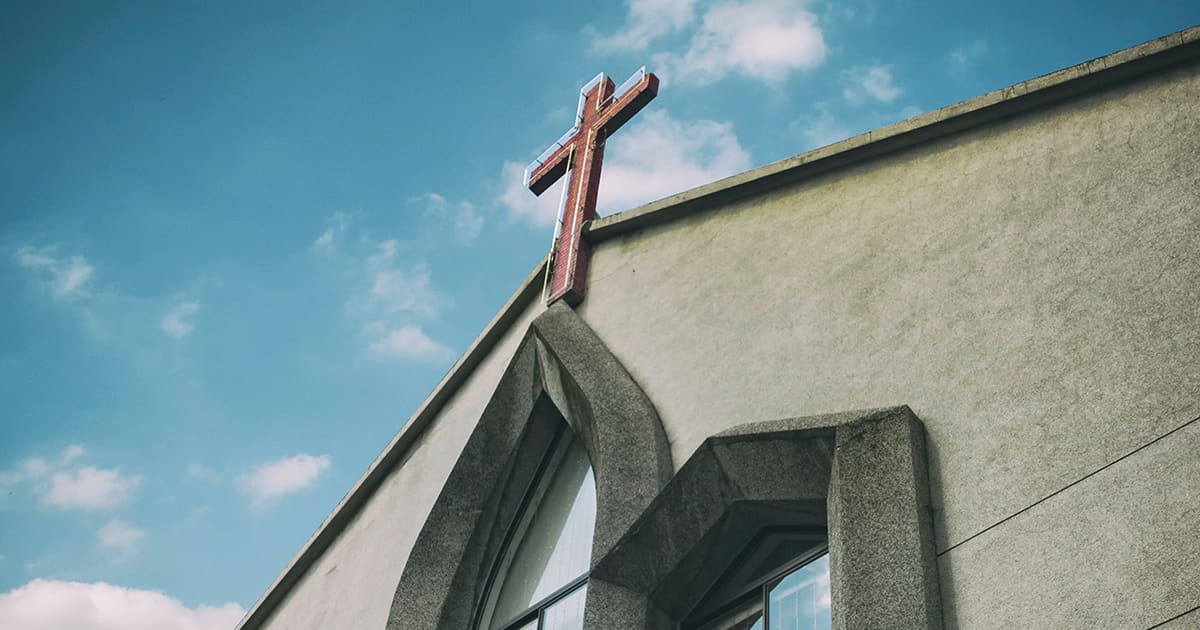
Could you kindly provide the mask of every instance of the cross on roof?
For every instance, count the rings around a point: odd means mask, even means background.
[[[601,73],[581,88],[575,125],[526,169],[524,182],[535,195],[541,194],[563,176],[567,175],[555,229],[544,289],[544,296],[547,305],[563,298],[568,304],[576,305],[583,299],[587,268],[592,247],[582,237],[583,225],[596,217],[596,203],[606,138],[617,130],[657,95],[658,78],[643,67],[618,88],[614,88],[613,81]]]

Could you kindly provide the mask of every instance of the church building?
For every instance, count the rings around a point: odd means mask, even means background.
[[[239,625],[243,630],[485,630],[1064,629],[1181,630],[1200,627],[1200,26],[613,215],[570,215],[571,204],[595,201],[588,157],[610,132],[654,96],[653,74],[621,90],[605,79],[585,87],[578,126],[531,168],[528,182],[536,189],[545,177],[576,176],[556,250],[531,273]]]

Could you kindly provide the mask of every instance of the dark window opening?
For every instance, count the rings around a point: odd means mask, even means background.
[[[681,626],[689,630],[831,630],[829,556],[824,532],[771,528],[761,531],[710,589]]]

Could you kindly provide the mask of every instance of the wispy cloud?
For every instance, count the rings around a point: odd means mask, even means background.
[[[890,65],[872,65],[870,66],[857,66],[842,72],[843,90],[843,97],[851,104],[860,105],[872,100],[882,103],[890,103],[894,101],[902,94],[902,90],[895,85]]]
[[[66,447],[60,457],[60,465],[67,465],[73,462],[80,457],[82,457],[86,451],[83,445],[79,444],[71,444]]]
[[[0,473],[0,487],[13,486],[29,481],[37,480],[45,476],[50,471],[50,464],[43,458],[37,457],[33,457],[24,460],[14,468]]]
[[[454,202],[437,193],[431,192],[419,197],[415,200],[424,206],[424,214],[449,228],[453,239],[462,245],[469,245],[475,242],[482,232],[486,220],[473,203],[465,200],[461,200]]]
[[[74,509],[95,510],[110,509],[126,503],[131,499],[133,491],[140,486],[142,479],[140,475],[124,475],[117,469],[99,469],[89,466],[66,472],[58,472],[51,475],[49,487],[42,497],[43,505],[60,509]]]
[[[625,25],[615,33],[608,35],[595,35],[592,44],[594,51],[603,53],[624,52],[637,52],[645,50],[652,41],[664,35],[680,30],[694,21],[695,15],[696,0],[628,0],[628,14]]]
[[[434,361],[448,361],[453,359],[455,354],[449,347],[428,337],[418,326],[407,325],[397,328],[383,331],[368,347],[368,352],[378,358],[389,358],[416,359]]]
[[[311,247],[312,251],[328,254],[332,253],[336,250],[337,243],[343,236],[350,222],[350,216],[345,212],[340,211],[333,214],[329,220],[329,226],[314,241]]]
[[[817,113],[798,121],[793,125],[808,142],[810,148],[816,148],[828,145],[849,138],[852,134],[852,130],[843,122],[835,118],[832,113],[825,108],[821,108]]]
[[[989,47],[987,41],[983,39],[978,39],[952,50],[947,56],[951,69],[958,71],[963,71],[972,66],[985,55],[989,52]]]
[[[642,119],[615,137],[610,144],[614,159],[606,165],[600,191],[599,208],[605,214],[630,208],[749,169],[752,165],[750,154],[740,143],[731,123],[708,120],[683,121],[672,118],[665,110],[659,109],[644,114]]]
[[[598,202],[600,215],[624,210],[749,169],[752,165],[749,153],[740,143],[730,123],[707,120],[683,121],[672,118],[665,110],[658,109],[641,114],[628,128],[620,131],[608,144]],[[499,201],[508,211],[511,218],[543,226],[553,225],[558,208],[561,182],[537,198],[523,186],[523,165],[509,161],[502,169],[505,185]]]
[[[188,337],[194,330],[194,324],[190,319],[198,312],[200,305],[196,302],[184,302],[174,306],[160,321],[160,329],[169,336],[177,340]]]
[[[802,9],[799,2],[775,1],[719,3],[705,13],[700,30],[693,37],[686,51],[681,54],[666,52],[653,56],[665,79],[685,84],[704,85],[718,81],[731,74],[745,76],[773,84],[781,82],[794,72],[816,68],[825,62],[827,47],[815,14]]]
[[[429,319],[435,318],[449,302],[449,297],[433,288],[431,271],[428,265],[420,262],[406,267],[397,260],[398,241],[392,239],[376,244],[374,253],[366,258],[365,267],[370,283],[365,300],[351,308],[378,313],[412,315]]]
[[[101,582],[89,583],[37,579],[0,595],[0,627],[45,630],[64,628],[75,630],[224,630],[235,627],[246,611],[233,602],[217,606],[202,605],[192,608],[161,592],[121,587]]]
[[[561,180],[539,196],[534,196],[524,185],[524,164],[514,161],[510,161],[503,164],[500,175],[503,187],[497,202],[506,209],[510,219],[527,222],[541,226],[549,226],[553,225],[557,215],[563,184]]]
[[[23,461],[21,467],[23,474],[29,479],[37,479],[45,476],[50,471],[50,465],[45,459],[38,457],[32,457]]]
[[[217,471],[197,463],[191,463],[186,467],[185,476],[188,481],[196,481],[212,483],[220,480],[221,476]]]
[[[249,496],[255,505],[260,505],[270,500],[288,495],[304,489],[315,483],[321,473],[331,466],[331,457],[327,455],[314,456],[309,454],[301,453],[292,456],[261,464],[253,470],[239,478],[239,484],[242,491]]]
[[[97,536],[99,548],[110,554],[112,559],[118,561],[127,560],[137,555],[140,551],[141,542],[145,536],[145,532],[117,519],[112,519],[98,531]]]
[[[57,246],[38,247],[25,246],[18,249],[14,257],[20,266],[38,275],[48,287],[53,297],[60,300],[74,297],[84,293],[94,274],[94,268],[82,255],[59,256]]]
[[[791,132],[807,140],[805,149],[813,149],[829,145],[867,131],[885,126],[921,114],[922,110],[914,105],[907,105],[896,109],[892,107],[869,107],[850,109],[832,105],[828,102],[820,102],[815,105],[812,112],[792,122],[789,126]]]
[[[816,15],[805,9],[806,3],[796,0],[749,0],[717,2],[707,7],[695,26],[696,3],[684,0],[631,1],[625,27],[614,34],[593,36],[593,49],[598,52],[641,52],[664,35],[675,33],[687,34],[685,45],[660,50],[651,56],[656,71],[667,81],[688,85],[706,85],[731,76],[742,76],[774,84],[780,83],[794,72],[816,68],[824,62],[827,55],[827,46]]]
[[[53,471],[61,469],[67,466],[84,455],[86,450],[82,444],[71,444],[64,448],[62,452],[56,460],[38,456],[27,458],[23,460],[14,468],[0,474],[0,485],[13,485],[28,482],[34,482],[42,480]]]
[[[422,328],[423,324],[435,322],[452,302],[450,297],[435,286],[432,269],[424,259],[423,250],[426,246],[393,238],[380,240],[363,231],[351,240],[345,238],[350,219],[338,212],[331,220],[333,227],[316,240],[313,249],[329,254],[328,263],[340,266],[347,273],[352,291],[345,304],[346,317],[360,330],[365,354],[375,359],[399,359],[441,361],[454,357],[454,352],[428,335]],[[431,192],[406,200],[410,204],[421,204],[425,218],[432,217],[451,230],[449,237],[465,243],[477,239],[485,221],[473,204],[465,201],[452,202],[440,194]],[[337,247],[338,242],[344,242],[346,247]]]

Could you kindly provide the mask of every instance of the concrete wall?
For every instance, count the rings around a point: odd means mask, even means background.
[[[286,630],[325,630],[347,628],[384,628],[395,591],[411,548],[430,510],[530,321],[545,308],[536,303],[525,310],[447,403],[409,451],[405,462],[395,468],[346,528],[309,569],[261,628]]]
[[[667,224],[600,242],[591,266],[589,294],[579,311],[654,401],[663,420],[676,462],[684,462],[704,438],[736,423],[908,403],[928,431],[944,606],[949,628],[1150,628],[1200,605],[1200,504],[1195,495],[1200,483],[1200,348],[1200,72],[1195,64],[912,148]]]
[[[1200,254],[1200,65],[1178,67],[776,188],[749,184],[749,195],[706,212],[687,214],[673,201],[656,204],[681,218],[621,235],[620,222],[636,223],[638,212],[604,220],[589,276],[589,293],[579,312],[648,394],[662,418],[677,466],[707,437],[739,423],[908,404],[926,425],[943,606],[948,628],[1186,628],[1200,623],[1200,500]],[[541,306],[517,299],[520,314],[439,411],[403,457],[347,525],[328,528],[333,542],[310,566],[306,559],[284,576],[303,575],[278,604],[265,597],[268,628],[381,628],[414,540],[514,349]]]

